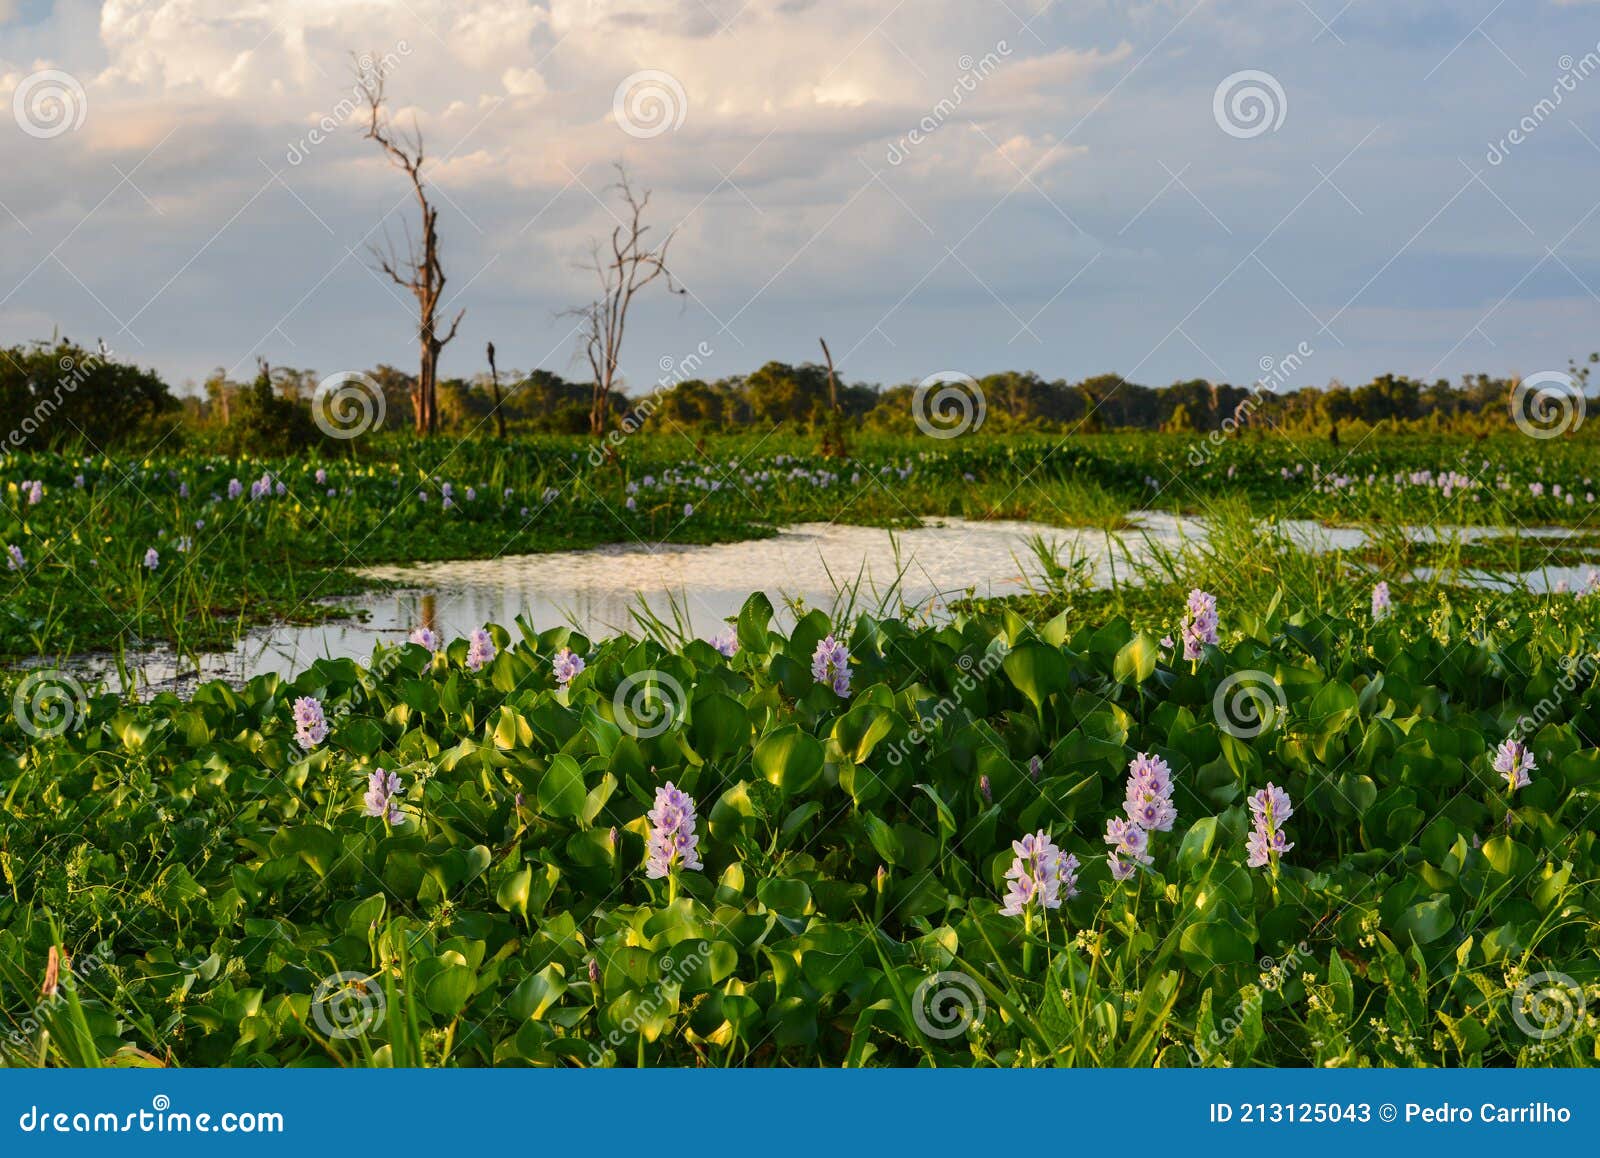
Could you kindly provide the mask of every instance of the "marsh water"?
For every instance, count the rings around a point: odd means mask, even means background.
[[[694,635],[709,637],[723,629],[752,591],[765,591],[786,623],[811,608],[881,612],[938,618],[954,599],[1013,595],[1040,588],[1040,567],[1031,544],[1041,539],[1062,563],[1074,559],[1079,581],[1106,587],[1167,550],[1205,537],[1203,522],[1155,512],[1135,512],[1127,530],[1067,529],[1029,522],[929,520],[922,527],[898,531],[824,523],[790,526],[771,538],[710,546],[618,545],[590,550],[368,569],[362,573],[395,586],[386,591],[338,601],[350,617],[309,625],[279,625],[250,632],[227,651],[202,655],[198,665],[162,649],[129,657],[130,673],[142,688],[187,687],[197,680],[221,678],[237,684],[263,673],[290,675],[325,657],[368,660],[376,643],[396,644],[421,625],[450,640],[492,621],[511,628],[519,614],[538,630],[565,624],[595,639],[625,630],[640,635],[652,617]],[[1359,547],[1365,538],[1359,529],[1330,528],[1304,520],[1280,525],[1279,532],[1310,551]],[[1522,578],[1537,591],[1564,582],[1579,590],[1585,568],[1551,568]],[[120,683],[107,657],[86,657],[73,665],[80,675]],[[1493,528],[1454,528],[1443,531],[1415,530],[1418,540],[1457,533],[1464,541],[1502,532]],[[1510,582],[1505,576],[1482,575],[1485,586]]]

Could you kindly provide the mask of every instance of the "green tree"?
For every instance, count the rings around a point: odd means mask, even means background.
[[[157,423],[177,420],[180,408],[163,381],[152,372],[118,361],[109,351],[91,351],[64,339],[0,350],[0,417],[12,449],[28,446],[85,446],[100,449],[146,440]]]

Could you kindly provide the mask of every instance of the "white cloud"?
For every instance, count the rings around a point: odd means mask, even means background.
[[[462,293],[473,343],[486,335],[527,365],[561,343],[554,315],[582,289],[571,267],[587,238],[609,227],[604,188],[619,157],[654,194],[659,227],[681,226],[675,252],[696,296],[681,308],[652,302],[635,330],[635,375],[708,329],[726,374],[772,356],[807,357],[821,328],[855,377],[907,378],[921,357],[1067,373],[1118,367],[1151,379],[1212,371],[1192,342],[1240,378],[1293,327],[1339,312],[1386,338],[1384,367],[1427,369],[1458,316],[1441,305],[1440,327],[1382,326],[1393,300],[1427,301],[1467,286],[1491,305],[1509,291],[1554,300],[1574,289],[1555,262],[1518,281],[1543,252],[1496,198],[1551,244],[1583,217],[1586,142],[1555,121],[1504,165],[1461,194],[1461,165],[1526,110],[1528,86],[1586,35],[1579,12],[1552,11],[1545,29],[1496,15],[1483,30],[1530,74],[1522,77],[1443,0],[1343,12],[1329,35],[1296,0],[1242,0],[1223,9],[1186,0],[1093,3],[839,0],[106,0],[86,29],[87,0],[55,5],[45,23],[8,25],[0,86],[47,66],[68,69],[86,86],[90,113],[81,129],[47,142],[0,134],[1,197],[31,233],[0,211],[1,341],[48,315],[80,333],[133,317],[155,363],[193,374],[264,348],[303,364],[404,358],[407,317],[348,252],[404,224],[404,189],[350,116],[351,49],[398,55],[387,85],[395,118],[422,125],[440,200],[451,292]],[[1283,130],[1244,142],[1224,136],[1211,119],[1211,92],[1224,74],[1265,67],[1282,80],[1293,110]],[[639,140],[614,123],[617,84],[641,69],[670,73],[688,100],[682,127]],[[1568,239],[1561,256],[1590,285],[1600,279],[1600,217]],[[1482,367],[1527,353],[1493,323],[1485,324],[1504,354],[1464,345]],[[1600,82],[1563,109],[1580,125],[1600,112]],[[1330,338],[1317,344],[1344,374],[1365,355]],[[1475,258],[1432,280],[1415,269],[1445,253]],[[1538,339],[1551,344],[1584,328],[1559,310]],[[1208,292],[1205,307],[1178,337],[1172,331]],[[60,254],[82,286],[47,257],[65,236]],[[1016,323],[1039,314],[1038,343]]]
[[[543,78],[534,68],[507,68],[502,75],[502,83],[508,93],[514,96],[542,97],[547,91],[547,85]]]

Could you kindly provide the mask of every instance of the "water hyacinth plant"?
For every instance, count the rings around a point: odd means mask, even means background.
[[[1389,586],[1386,581],[1379,581],[1373,588],[1371,595],[1371,614],[1374,621],[1381,619],[1392,610],[1392,600]]]
[[[1493,769],[1507,780],[1506,789],[1508,796],[1514,793],[1517,789],[1529,786],[1531,782],[1530,773],[1537,769],[1537,764],[1532,754],[1523,742],[1515,738],[1508,738],[1499,745],[1493,759]]]
[[[698,854],[699,838],[696,831],[697,815],[693,799],[669,781],[657,790],[653,807],[648,815],[650,826],[647,848],[646,871],[650,879],[667,879],[669,888],[669,902],[676,899],[678,871],[682,869],[700,871],[703,867]]]
[[[473,671],[478,671],[494,660],[496,649],[490,633],[484,628],[477,628],[470,634],[466,666]]]
[[[1283,824],[1293,815],[1293,807],[1287,792],[1270,783],[1249,798],[1252,826],[1246,841],[1249,867],[1268,867],[1275,878],[1278,874],[1280,857],[1295,846],[1286,840]]]
[[[294,701],[292,711],[295,727],[295,740],[303,748],[309,750],[322,743],[328,735],[328,728],[322,703],[313,697],[301,696]]]
[[[565,687],[574,678],[586,668],[584,659],[567,648],[563,647],[555,655],[552,661],[552,672],[559,687]]]
[[[368,788],[363,798],[365,816],[381,818],[389,825],[399,824],[404,818],[396,799],[402,791],[402,782],[397,774],[378,768],[370,774]]]
[[[1059,908],[1063,900],[1076,896],[1076,874],[1080,864],[1075,856],[1063,853],[1041,829],[1012,843],[1015,860],[1006,873],[1007,887],[1001,913],[1008,916],[1029,916],[1041,910]]]
[[[1217,604],[1215,596],[1198,589],[1190,591],[1187,601],[1181,635],[1184,647],[1184,659],[1194,661],[1201,658],[1203,646],[1218,644],[1217,630],[1218,626]]]
[[[300,936],[275,950],[301,967],[292,975],[240,957],[271,1038],[226,1032],[171,1034],[134,1013],[107,1023],[107,1039],[197,1064],[355,1060],[382,1044],[424,1064],[560,1064],[575,1049],[592,1064],[747,1061],[750,1043],[770,1039],[775,1061],[846,1062],[870,1044],[881,1061],[998,1064],[1408,1064],[1439,1014],[1484,1019],[1491,1037],[1419,1047],[1441,1062],[1520,1056],[1505,989],[1439,985],[1413,992],[1419,952],[1435,976],[1484,968],[1478,941],[1458,965],[1460,915],[1519,911],[1540,881],[1495,875],[1494,863],[1578,822],[1555,817],[1552,772],[1516,789],[1528,823],[1515,845],[1500,822],[1510,772],[1486,798],[1456,797],[1442,820],[1423,814],[1407,777],[1461,774],[1420,749],[1403,766],[1369,755],[1397,717],[1441,752],[1479,735],[1470,666],[1444,662],[1457,649],[1487,650],[1453,623],[1441,644],[1420,609],[1401,607],[1378,625],[1361,616],[1271,647],[1291,694],[1280,729],[1236,741],[1211,716],[1212,691],[1236,663],[1261,664],[1258,642],[1212,653],[1196,678],[1178,656],[1143,669],[1128,660],[1146,647],[1130,623],[1016,631],[1015,621],[975,613],[956,625],[855,627],[850,699],[811,679],[810,662],[835,625],[812,611],[786,637],[759,598],[741,614],[737,659],[689,639],[681,648],[623,637],[589,646],[562,629],[516,637],[493,661],[520,693],[410,647],[386,650],[374,668],[324,659],[287,687],[260,680],[225,700],[201,689],[193,716],[148,758],[176,783],[202,769],[216,784],[198,804],[239,854],[224,865],[189,857],[205,896],[175,897],[171,916],[135,908],[169,866],[134,859],[124,835],[146,807],[131,797],[95,812],[91,784],[113,719],[166,720],[171,704],[88,699],[72,730],[48,740],[0,731],[31,754],[1,822],[16,849],[59,830],[100,850],[84,867],[87,885],[118,881],[108,900],[127,962],[159,948],[253,943],[245,921],[291,921]],[[414,1009],[363,1041],[323,1043],[307,1034],[287,1001],[330,969],[382,971]],[[936,943],[952,967],[992,983],[1026,1019],[987,1017],[982,1035],[919,1043],[913,1011],[892,1012],[932,966],[914,956]],[[1262,998],[1282,1029],[1258,1040],[1220,1032],[1209,1009],[1259,981],[1258,959],[1306,942],[1295,975]],[[619,737],[611,704],[623,670],[672,673],[684,705],[659,734]],[[1538,686],[1570,671],[1565,633],[1543,612],[1504,628],[1521,641]],[[287,703],[313,746],[261,744],[264,780],[233,754],[266,703]],[[40,957],[39,923],[17,919],[52,887],[40,877],[0,911],[0,959]],[[1405,664],[1439,672],[1447,697],[1397,683],[1369,719],[1356,689]],[[659,973],[622,967],[672,951],[676,992],[644,1033],[635,1014]],[[134,1011],[151,1003],[158,978],[129,967],[88,1008]],[[1579,919],[1545,934],[1540,950],[1573,969],[1589,932]],[[1104,1028],[1091,1010],[1132,993],[1159,1019]],[[1546,727],[1559,777],[1583,778],[1593,755]],[[553,689],[546,658],[582,647],[593,677]],[[1328,785],[1324,769],[1346,764],[1374,782],[1370,798]],[[942,672],[965,672],[940,727],[928,693]],[[174,1016],[213,1024],[224,981],[194,981],[204,1008]],[[461,923],[435,929],[408,914],[448,900]],[[1006,664],[963,669],[950,656],[982,655],[1004,638]],[[394,767],[428,765],[412,811]],[[329,794],[308,814],[305,795],[347,777],[365,791]],[[1229,759],[1246,772],[1272,768],[1272,782],[1246,794]],[[1399,1020],[1381,1037],[1354,1013],[1365,1007]],[[345,936],[351,920],[410,959]],[[1504,765],[1527,774],[1534,744],[1522,740]],[[466,720],[495,746],[465,757]],[[1522,901],[1486,899],[1479,889],[1495,879]],[[1468,866],[1464,879],[1437,875],[1435,857]],[[1558,610],[1569,628],[1592,606],[1576,600]],[[888,758],[917,729],[916,760]],[[1542,886],[1569,904],[1577,885]],[[805,1034],[778,1038],[785,1017]]]
[[[849,697],[851,684],[850,654],[846,645],[829,634],[818,643],[811,661],[812,676],[816,682],[831,687],[835,694],[841,697]]]
[[[384,633],[370,658],[327,658],[281,675],[118,697],[86,682],[62,731],[31,717],[21,671],[0,692],[18,709],[0,722],[0,843],[13,867],[0,904],[0,1049],[6,1064],[333,1065],[1542,1065],[1592,1062],[1597,1037],[1586,1013],[1559,1036],[1534,1040],[1512,1015],[1518,982],[1541,970],[1575,978],[1591,1015],[1597,855],[1586,814],[1600,779],[1600,692],[1589,656],[1600,633],[1600,599],[1517,592],[1465,593],[1418,579],[1440,548],[1315,558],[1288,550],[1257,522],[1219,512],[1209,541],[1171,554],[1133,585],[920,608],[787,609],[754,597],[710,646],[720,622],[586,639],[571,625],[510,623],[447,639]],[[13,647],[71,634],[47,609],[67,566],[153,600],[143,633],[280,593],[256,556],[286,558],[295,580],[368,532],[394,555],[558,546],[628,528],[665,535],[692,501],[691,533],[728,538],[758,493],[787,519],[882,474],[913,510],[962,515],[1011,454],[1050,470],[1054,456],[960,443],[886,461],[740,459],[718,492],[707,463],[625,459],[592,478],[608,508],[565,480],[570,453],[515,447],[458,470],[448,513],[430,463],[164,460],[134,480],[160,499],[120,518],[110,542],[69,532],[122,477],[99,461],[13,466],[46,490],[3,537],[31,562],[14,573]],[[1445,517],[1480,498],[1522,515],[1586,505],[1582,458],[1560,443],[1462,478],[1413,482],[1392,447],[1297,464],[1269,439],[1193,472],[1196,502],[1250,489],[1335,519],[1378,501],[1401,517]],[[1055,452],[1115,497],[1165,476],[1189,443],[1129,447],[1108,433]],[[114,967],[81,986],[83,1033],[23,1033],[50,949],[82,959],[103,943]],[[389,999],[391,1017],[348,1040],[321,1034],[305,1012],[320,977],[356,972]],[[988,1017],[949,1039],[920,1032],[912,997],[935,972],[964,972],[986,994]],[[1215,704],[1224,681],[1267,674],[1275,723],[1255,735],[1228,729]],[[618,688],[644,673],[675,702],[660,731],[619,727]],[[148,578],[135,544],[173,546],[184,534],[194,547]],[[1383,616],[1368,616],[1375,573],[1406,585]],[[560,481],[553,514],[523,531],[533,498]],[[266,475],[260,498],[227,500],[228,480]],[[425,532],[381,522],[398,507]]]

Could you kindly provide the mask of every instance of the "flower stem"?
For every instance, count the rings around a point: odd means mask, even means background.
[[[1024,910],[1023,971],[1025,975],[1031,975],[1032,969],[1033,945],[1032,938],[1033,910],[1031,902]]]

